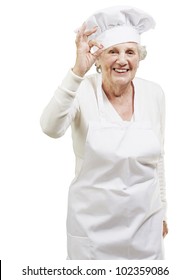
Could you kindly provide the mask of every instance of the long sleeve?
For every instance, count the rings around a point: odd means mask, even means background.
[[[164,94],[162,94],[161,107],[161,147],[162,153],[161,151],[161,156],[158,163],[158,172],[160,191],[160,196],[162,204],[164,211],[164,220],[166,220],[167,219],[166,214],[167,209],[166,192],[165,172],[164,163],[164,143],[165,125],[165,98]]]
[[[60,86],[58,87],[49,103],[44,110],[41,117],[40,121],[41,127],[44,133],[51,137],[56,138],[61,137],[65,132],[78,112],[79,108],[76,96],[76,92],[80,85],[83,80],[83,78],[77,76],[70,70],[65,77],[62,82]]]
[[[160,196],[162,204],[164,211],[165,215],[164,213],[164,219],[166,222],[167,218],[166,213],[167,209],[166,192],[165,176],[164,161],[164,156],[162,155],[159,160],[158,165],[158,174],[159,180],[160,192]]]

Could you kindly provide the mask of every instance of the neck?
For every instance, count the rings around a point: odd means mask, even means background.
[[[117,86],[119,87],[111,87],[107,85],[104,85],[103,83],[102,87],[105,93],[109,100],[112,100],[126,98],[130,98],[133,94],[133,86],[132,82],[127,85],[123,87]]]

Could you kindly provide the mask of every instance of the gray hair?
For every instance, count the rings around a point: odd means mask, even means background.
[[[139,44],[138,43],[138,48],[139,56],[140,60],[144,60],[146,58],[147,52],[146,47]]]

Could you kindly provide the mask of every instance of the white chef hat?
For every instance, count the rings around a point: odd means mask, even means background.
[[[155,22],[153,18],[148,14],[140,10],[133,7],[125,6],[115,6],[100,10],[96,12],[85,21],[87,29],[91,29],[95,26],[99,26],[96,32],[88,37],[89,40],[94,39],[101,43],[106,48],[117,44],[129,42],[133,42],[140,43],[140,34],[150,29],[155,27]]]

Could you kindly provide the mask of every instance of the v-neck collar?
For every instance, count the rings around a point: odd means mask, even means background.
[[[111,119],[115,121],[130,122],[134,121],[134,112],[132,117],[131,120],[123,120],[122,118],[112,104],[109,100],[102,88],[102,91],[104,106],[105,111]]]
[[[131,120],[130,121],[124,120],[121,117],[109,100],[102,88],[102,76],[98,74],[98,75],[97,96],[99,109],[100,114],[107,115],[112,118],[110,119],[115,122],[117,121],[118,122],[127,123],[132,122],[138,120],[138,112],[138,90],[137,81],[135,77],[132,82],[133,83],[134,93],[134,112]]]

